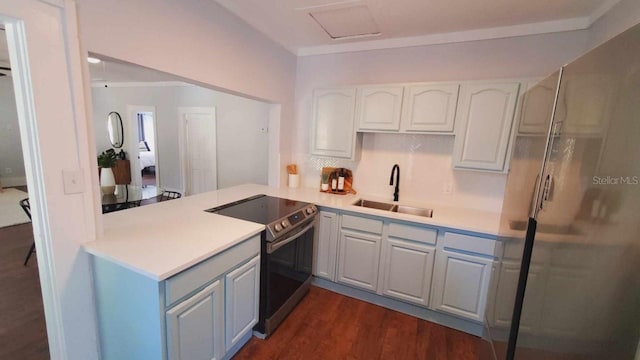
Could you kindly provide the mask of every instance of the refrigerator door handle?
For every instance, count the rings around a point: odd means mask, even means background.
[[[544,206],[545,201],[552,201],[553,195],[553,179],[551,175],[547,174],[544,185],[542,197],[539,209],[542,210]]]

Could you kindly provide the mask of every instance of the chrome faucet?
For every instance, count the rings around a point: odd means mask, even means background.
[[[400,169],[398,164],[395,164],[392,169],[389,185],[393,186],[394,184],[394,173],[396,174],[395,185],[394,197],[394,201],[398,201],[399,199],[399,189],[400,173]]]

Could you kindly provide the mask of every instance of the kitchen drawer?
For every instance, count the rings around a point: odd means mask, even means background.
[[[346,228],[351,229],[377,234],[382,234],[383,221],[379,220],[362,217],[353,216],[344,214],[346,215],[342,215],[342,228]]]
[[[437,230],[435,229],[396,223],[389,223],[389,236],[399,238],[411,240],[423,243],[434,244],[436,243],[437,235]]]
[[[504,259],[521,260],[523,255],[524,247],[524,240],[520,241],[509,241],[504,243]],[[531,260],[532,263],[541,264],[546,263],[549,259],[551,255],[551,248],[543,243],[536,243],[536,245],[533,249]]]
[[[494,256],[494,253],[496,245],[496,240],[484,238],[448,232],[444,236],[444,247],[455,250],[455,249],[489,256]]]
[[[170,307],[177,301],[181,299],[205,285],[211,282],[230,269],[260,253],[260,234],[259,234],[227,250],[222,253],[212,257],[170,278],[165,281],[165,297],[166,307]]]

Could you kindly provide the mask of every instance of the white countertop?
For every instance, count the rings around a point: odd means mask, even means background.
[[[264,225],[205,212],[203,210],[258,194],[263,194],[312,203],[320,206],[430,225],[486,234],[495,236],[499,231],[500,214],[466,209],[457,209],[440,206],[400,201],[399,204],[434,208],[433,218],[428,218],[354,206],[356,200],[362,198],[388,202],[392,201],[364,195],[338,195],[322,193],[315,189],[300,189],[278,188],[261,185],[248,184],[112,213],[104,215],[104,236],[98,240],[84,244],[84,249],[94,255],[116,263],[151,278],[161,281],[231,247],[263,230]]]

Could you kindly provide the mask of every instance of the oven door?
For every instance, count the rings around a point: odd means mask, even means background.
[[[291,235],[267,244],[266,249],[266,286],[266,318],[269,319],[285,305],[290,308],[296,304],[286,304],[290,299],[295,302],[299,301],[301,295],[296,293],[312,276],[313,246],[317,220],[315,215],[312,220],[300,225],[300,229]],[[277,317],[286,316],[286,314],[281,314]],[[289,312],[283,308],[283,312]]]

